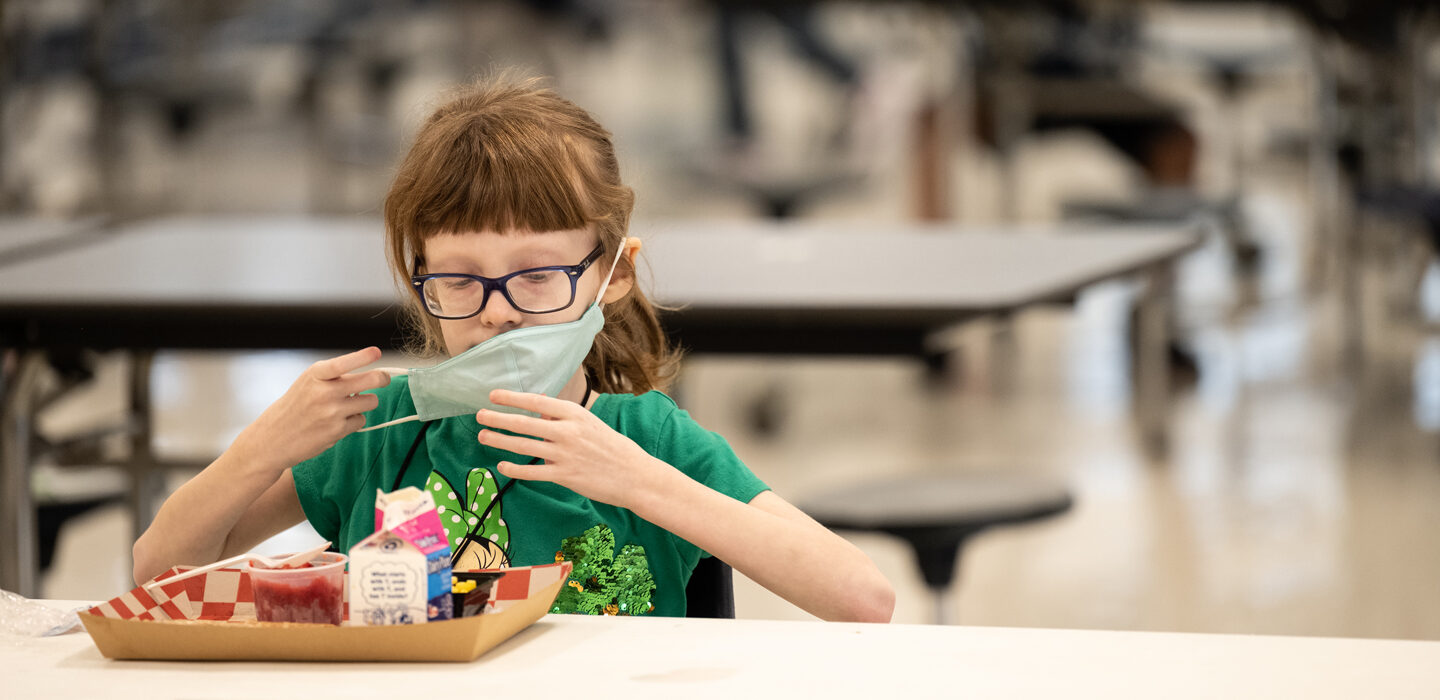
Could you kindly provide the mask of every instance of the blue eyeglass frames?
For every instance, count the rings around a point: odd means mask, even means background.
[[[496,279],[459,273],[416,274],[411,277],[412,287],[428,313],[440,319],[455,320],[473,317],[483,311],[492,291],[498,291],[513,308],[524,313],[533,314],[554,313],[570,307],[574,301],[578,279],[603,254],[603,244],[599,244],[579,264],[539,267],[520,270]]]

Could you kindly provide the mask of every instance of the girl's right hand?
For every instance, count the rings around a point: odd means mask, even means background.
[[[232,446],[281,469],[291,467],[323,452],[341,439],[365,426],[364,413],[378,407],[377,395],[359,393],[388,385],[391,377],[380,369],[350,375],[355,370],[379,360],[382,352],[376,347],[369,347],[352,353],[314,363],[301,374],[288,390],[243,431]]]

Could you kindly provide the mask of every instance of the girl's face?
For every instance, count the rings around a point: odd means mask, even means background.
[[[538,233],[513,231],[504,233],[492,231],[438,235],[425,240],[423,253],[426,273],[463,273],[495,279],[520,270],[557,265],[578,265],[597,245],[596,235],[588,229]],[[528,314],[516,310],[501,293],[492,290],[481,312],[469,318],[439,321],[446,350],[452,357],[501,333],[521,327],[569,322],[578,319],[594,300],[609,268],[613,255],[602,254],[579,277],[571,306],[559,311],[540,314]],[[616,297],[617,289],[629,290],[628,282],[613,278],[606,295],[606,302]]]

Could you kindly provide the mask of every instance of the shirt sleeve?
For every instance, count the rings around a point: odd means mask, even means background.
[[[751,471],[722,436],[701,426],[691,418],[687,411],[675,407],[658,434],[657,451],[660,458],[710,488],[747,504],[769,487]]]
[[[335,543],[339,543],[340,505],[331,493],[326,493],[325,482],[319,475],[334,473],[335,453],[338,445],[317,456],[299,464],[291,469],[296,492],[307,520],[321,537]]]
[[[655,447],[652,454],[712,489],[747,504],[761,493],[770,489],[739,457],[724,437],[699,425],[685,410],[679,408],[666,398],[670,411],[657,435]],[[690,553],[686,558],[692,562],[701,557],[709,557],[709,553],[680,538],[676,538],[677,543],[684,542],[682,549]]]

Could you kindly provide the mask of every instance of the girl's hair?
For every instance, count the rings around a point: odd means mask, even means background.
[[[610,134],[586,112],[544,86],[539,79],[516,80],[504,75],[462,88],[434,112],[417,133],[411,149],[401,163],[384,204],[389,265],[409,301],[404,310],[412,350],[426,356],[445,354],[438,320],[428,314],[410,288],[409,277],[422,266],[423,241],[438,234],[487,231],[547,232],[591,228],[604,246],[606,262],[613,259],[626,235],[635,195],[621,180]],[[638,393],[666,387],[676,372],[680,353],[670,348],[654,307],[637,285],[622,299],[604,307],[605,323],[583,365],[594,389],[609,393]],[[614,276],[635,275],[634,266],[622,256]]]

